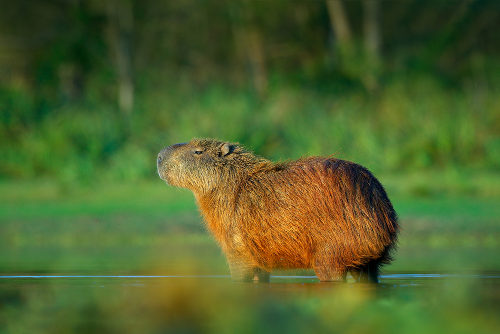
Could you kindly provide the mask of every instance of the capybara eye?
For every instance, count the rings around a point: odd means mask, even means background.
[[[158,154],[157,161],[159,163],[163,162],[162,161],[162,157],[159,155]]]
[[[196,150],[195,149],[194,154],[199,155],[203,153],[203,150]]]

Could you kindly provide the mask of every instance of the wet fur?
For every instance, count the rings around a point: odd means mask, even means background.
[[[380,265],[391,261],[390,251],[394,247],[398,230],[397,217],[383,187],[369,171],[357,164],[333,158],[313,157],[285,163],[275,163],[254,155],[238,145],[212,140],[194,140],[189,143],[161,151],[165,158],[158,166],[160,176],[171,184],[192,190],[209,229],[226,255],[233,278],[237,280],[250,280],[256,278],[262,281],[268,280],[271,269],[313,268],[321,282],[344,280],[348,271],[359,281],[377,281]],[[203,150],[202,155],[193,154],[194,150]]]

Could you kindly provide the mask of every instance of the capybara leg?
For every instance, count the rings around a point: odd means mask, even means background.
[[[330,267],[315,266],[314,269],[315,273],[319,280],[323,282],[334,281],[345,281],[346,277],[346,273],[347,273],[345,269],[334,268]]]
[[[228,259],[229,266],[231,275],[231,279],[234,281],[246,281],[248,282],[253,280],[254,278],[254,266],[251,265],[239,259],[232,259],[230,260]]]
[[[360,281],[360,277],[361,273],[360,270],[354,269],[350,270],[349,271],[349,272],[353,278],[356,282]]]
[[[378,283],[379,267],[377,262],[371,262],[366,265],[355,270],[351,271],[351,275],[357,280],[355,281],[366,283]]]
[[[265,282],[269,282],[270,280],[270,273],[266,271],[261,268],[254,268],[254,281]]]
[[[316,274],[320,281],[345,281],[347,272],[345,268],[336,265],[332,259],[325,260],[320,258],[315,261],[313,268]]]
[[[378,283],[379,271],[379,263],[376,261],[372,261],[367,265],[368,269],[368,273],[367,274],[369,281],[374,283]]]
[[[325,250],[316,254],[313,264],[313,268],[318,278],[322,281],[345,281],[347,272],[347,268],[343,266],[338,264],[335,260],[333,251],[326,249]]]
[[[363,268],[352,270],[350,271],[351,275],[352,275],[356,282],[369,282],[368,270],[364,267],[361,267]]]

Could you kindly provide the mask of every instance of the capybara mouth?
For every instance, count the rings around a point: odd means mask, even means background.
[[[168,183],[170,183],[167,175],[165,175],[161,173],[159,173],[160,178],[164,181]]]
[[[167,178],[169,177],[166,175],[166,171],[165,170],[160,168],[159,166],[157,169],[157,170],[159,177],[163,180],[167,182],[168,182]]]
[[[159,177],[169,185],[173,185],[171,177],[167,174],[165,170],[158,169],[158,173]]]

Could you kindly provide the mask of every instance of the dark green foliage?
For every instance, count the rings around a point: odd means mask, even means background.
[[[496,93],[448,90],[431,79],[419,77],[408,83],[398,81],[389,84],[374,98],[367,98],[361,93],[337,94],[322,94],[303,88],[290,86],[273,89],[265,102],[258,102],[246,93],[219,88],[201,91],[194,96],[185,92],[166,93],[160,96],[140,97],[138,110],[128,118],[103,106],[92,108],[72,105],[60,108],[38,122],[26,116],[32,110],[26,99],[17,100],[11,94],[9,107],[17,112],[3,114],[0,172],[5,177],[55,176],[59,178],[86,179],[97,175],[115,178],[155,177],[155,155],[163,146],[197,137],[214,137],[241,142],[258,153],[274,159],[296,158],[302,155],[331,155],[357,161],[379,171],[409,171],[417,169],[454,168],[467,168],[494,169],[500,167]]]
[[[500,168],[500,114],[497,101],[500,88],[499,9],[497,1],[380,1],[381,60],[375,67],[363,47],[363,5],[359,0],[344,3],[353,38],[351,50],[346,53],[337,42],[323,1],[119,1],[86,1],[16,1],[3,4],[0,21],[0,178],[52,177],[65,181],[89,181],[97,178],[126,179],[154,177],[154,156],[165,145],[205,136],[237,141],[270,158],[294,158],[301,155],[330,154],[360,162],[377,171],[409,171],[417,169],[469,169],[494,170]],[[119,97],[124,82],[133,84],[133,109],[125,111]],[[127,22],[123,17],[130,8],[131,16]],[[126,21],[113,21],[114,14]]]

